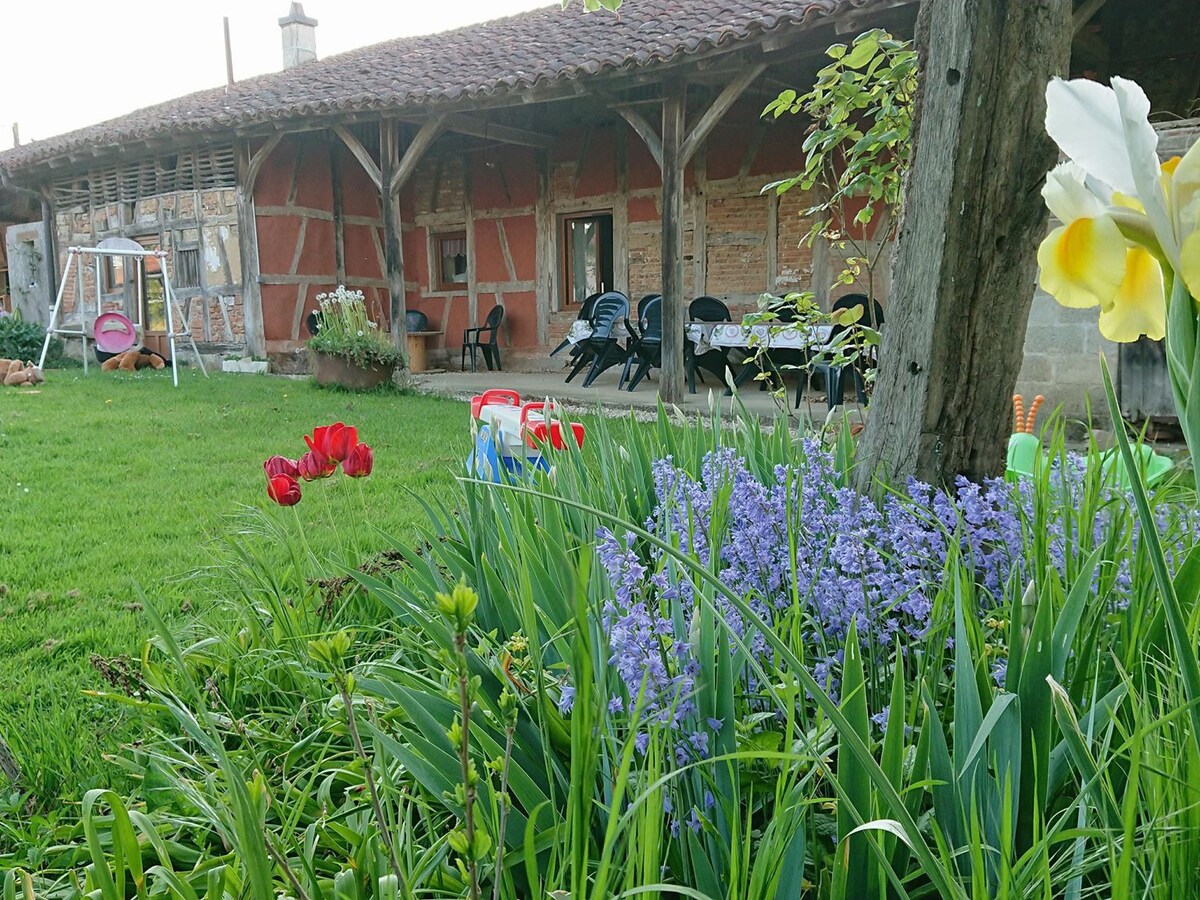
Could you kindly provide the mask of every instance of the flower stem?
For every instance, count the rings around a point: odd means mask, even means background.
[[[469,734],[471,702],[469,684],[469,673],[466,662],[466,632],[461,630],[455,632],[454,641],[458,672],[458,686],[462,723],[459,745],[459,755],[464,785],[464,827],[467,850],[467,867],[469,883],[469,897],[473,900],[479,900],[478,865],[474,851],[474,838],[475,830],[474,813],[475,789],[474,780],[471,776]]]
[[[352,698],[345,679],[339,676],[336,681],[344,705],[347,723],[355,750],[364,766],[364,780],[375,817],[378,823],[382,839],[388,852],[392,870],[398,881],[402,895],[407,893],[406,884],[394,844],[389,824],[385,816],[373,776],[373,762],[367,754],[360,736],[352,704]]]

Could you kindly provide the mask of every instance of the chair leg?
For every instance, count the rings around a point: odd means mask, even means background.
[[[502,371],[500,349],[497,343],[492,343],[492,348],[495,360],[497,371]]]
[[[827,399],[828,409],[832,410],[835,406],[840,405],[843,401],[843,366],[829,366],[827,377]]]
[[[571,371],[566,378],[564,382],[568,383],[581,372],[584,367],[594,359],[594,353],[590,354],[585,350],[580,352],[573,366]]]
[[[626,358],[622,374],[618,383],[618,390],[622,390],[629,379],[635,356],[631,355]]]
[[[633,392],[642,379],[647,375],[651,367],[651,361],[647,359],[641,360],[637,369],[628,387],[628,392]]]
[[[609,367],[619,361],[620,348],[613,342],[605,347],[595,358],[591,369],[583,384],[584,387],[589,387],[596,378]]]
[[[478,346],[482,353],[487,370],[492,372],[493,368],[493,362],[491,348],[488,344],[482,344]]]
[[[465,371],[466,361],[467,348],[467,344],[464,342],[462,349],[460,361],[460,371]]]
[[[865,383],[861,373],[855,368],[851,368],[857,398],[860,405],[864,407],[868,405],[868,398],[865,391]]]
[[[593,360],[592,365],[583,383],[583,387],[589,387],[594,380],[604,369],[603,363],[607,358],[609,354],[609,348],[606,347],[604,350],[596,355]]]

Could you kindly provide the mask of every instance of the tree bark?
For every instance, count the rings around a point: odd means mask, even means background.
[[[1056,149],[1044,132],[1045,85],[1052,75],[1065,73],[1070,58],[1071,0],[923,0],[916,29],[922,72],[914,129],[915,147],[874,399],[860,446],[858,480],[863,488],[879,473],[895,479],[913,476],[932,484],[950,483],[959,473],[973,479],[1002,473],[1011,419],[1011,397],[1021,364],[1027,321],[1035,286],[1037,248],[1049,220],[1039,191],[1045,175],[1056,161]]]

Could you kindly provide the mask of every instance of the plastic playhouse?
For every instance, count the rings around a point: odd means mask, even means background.
[[[501,481],[501,471],[514,475],[540,470],[550,471],[550,462],[544,455],[545,450],[563,450],[571,443],[577,448],[583,447],[585,432],[582,424],[557,420],[554,415],[558,408],[550,401],[522,402],[518,392],[504,389],[491,389],[471,399],[473,450],[465,463],[468,473],[484,480]]]
[[[1037,413],[1046,398],[1038,394],[1031,404],[1028,415],[1024,415],[1022,395],[1013,395],[1014,413],[1014,433],[1010,436],[1007,455],[1007,472],[1010,478],[1032,477],[1036,469],[1049,465],[1043,452],[1040,438],[1033,433]],[[1145,486],[1152,487],[1164,478],[1173,466],[1170,459],[1156,452],[1147,444],[1139,443],[1132,446]],[[1114,448],[1098,454],[1088,454],[1088,467],[1099,464],[1106,480],[1123,490],[1130,489],[1131,480],[1118,450]]]

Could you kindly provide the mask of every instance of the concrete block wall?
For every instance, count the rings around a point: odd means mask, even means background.
[[[1115,382],[1118,363],[1118,345],[1103,338],[1098,329],[1098,309],[1071,309],[1060,306],[1054,299],[1039,289],[1035,294],[1030,313],[1024,348],[1024,358],[1016,389],[1026,400],[1040,393],[1046,397],[1046,410],[1060,407],[1069,419],[1084,420],[1090,404],[1093,424],[1107,428],[1108,418],[1099,356],[1104,353]]]

